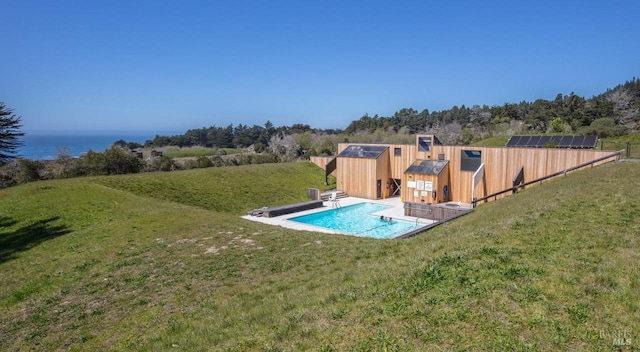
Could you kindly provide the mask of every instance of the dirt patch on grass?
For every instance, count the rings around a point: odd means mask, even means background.
[[[317,240],[313,242],[309,242],[302,245],[302,247],[311,246],[309,245],[314,245],[318,247],[322,247],[323,246],[323,242],[319,240]]]
[[[243,250],[260,250],[264,248],[262,246],[258,246],[256,240],[239,235],[234,237],[226,243],[222,245],[218,246],[211,246],[206,248],[205,253],[206,254],[220,255],[222,252],[231,248]],[[223,233],[230,236],[234,234],[231,230]],[[253,237],[261,233],[259,231],[249,235]]]
[[[220,254],[220,252],[225,250],[228,249],[228,246],[224,246],[218,247],[213,246],[206,249],[205,254],[211,254],[216,255]]]

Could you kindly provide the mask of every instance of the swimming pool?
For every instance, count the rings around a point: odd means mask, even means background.
[[[372,214],[390,207],[386,205],[364,202],[352,205],[336,208],[307,215],[289,218],[288,220],[297,222],[326,228],[349,234],[379,239],[392,238],[404,233],[412,229],[416,228],[416,223],[393,218],[391,223],[381,220],[379,215]]]

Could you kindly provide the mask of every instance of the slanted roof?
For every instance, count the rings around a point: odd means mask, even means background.
[[[339,154],[338,153],[338,157],[351,157],[370,158],[374,159],[379,157],[384,151],[388,149],[388,146],[372,145],[350,145]]]
[[[437,175],[445,168],[449,161],[447,160],[426,160],[416,159],[405,171],[405,173],[409,173],[431,175]]]

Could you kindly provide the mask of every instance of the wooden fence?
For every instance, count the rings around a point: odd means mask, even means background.
[[[554,177],[563,175],[566,176],[566,174],[572,171],[589,166],[593,167],[594,165],[613,158],[617,159],[626,151],[621,150],[605,156],[604,156],[588,162],[583,163],[549,175],[544,176],[528,182],[524,182],[517,184],[515,178],[512,187],[491,194],[474,200],[472,202],[472,207],[475,207],[478,203],[482,201],[486,202],[492,198],[496,200],[499,196],[509,192],[516,193],[518,189],[524,188],[529,185],[538,183],[542,184],[543,181]]]

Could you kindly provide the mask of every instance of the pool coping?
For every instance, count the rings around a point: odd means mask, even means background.
[[[404,204],[399,197],[394,197],[383,199],[374,200],[349,196],[338,200],[337,202],[328,201],[324,201],[322,207],[274,217],[261,217],[249,215],[245,215],[240,218],[248,220],[295,230],[345,235],[368,238],[372,237],[358,235],[302,223],[289,220],[289,218],[307,215],[323,211],[329,210],[335,206],[346,206],[364,202],[387,205],[388,208],[372,213],[378,216],[383,216],[406,221],[415,222],[424,226],[412,229],[410,232],[420,232],[433,226],[437,221],[421,218],[404,216]],[[386,239],[394,239],[403,237],[409,232],[404,232]]]

